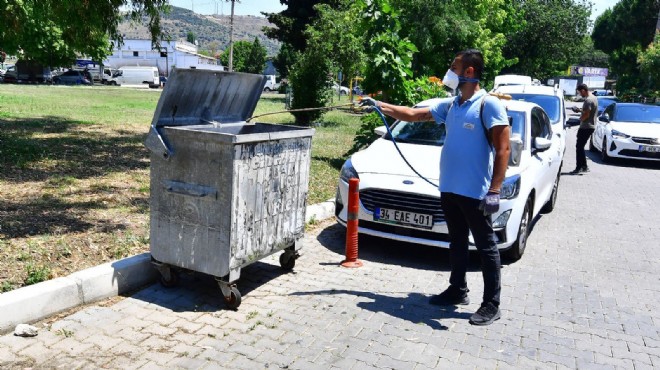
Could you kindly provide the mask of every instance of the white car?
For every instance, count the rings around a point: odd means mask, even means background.
[[[344,95],[348,95],[350,90],[347,87],[338,85],[336,82],[333,82],[332,89],[335,92],[333,93]]]
[[[562,158],[566,147],[566,130],[567,116],[564,98],[564,91],[556,85],[554,86],[530,85],[508,85],[506,86],[501,86],[493,91],[511,96],[513,100],[520,100],[534,103],[542,107],[548,115],[551,122],[553,131],[560,139],[560,149],[562,153]]]
[[[341,170],[336,197],[335,214],[339,223],[346,226],[347,212],[348,180],[353,177],[359,178],[360,203],[358,215],[359,219],[359,233],[401,241],[448,248],[449,242],[447,227],[440,204],[440,194],[438,188],[424,181],[407,166],[396,150],[388,133],[379,138],[366,149],[355,154],[345,162]],[[496,240],[499,249],[506,250],[507,258],[518,260],[524,252],[531,223],[541,210],[549,212],[555,207],[562,159],[559,138],[553,134],[549,118],[542,108],[532,103],[510,101],[505,103],[511,124],[511,140],[512,152],[502,189],[500,209],[493,217]],[[392,133],[406,159],[421,174],[435,184],[439,182],[439,161],[445,134],[445,127],[434,122],[411,122],[398,121],[393,124]],[[439,99],[423,101],[417,106],[429,106]],[[382,132],[383,126],[375,131]]]
[[[649,105],[636,103],[613,103],[607,107],[597,121],[596,127],[592,135],[590,147],[592,151],[600,151],[602,160],[607,163],[612,157],[624,158],[631,158],[645,160],[660,160],[660,106]]]

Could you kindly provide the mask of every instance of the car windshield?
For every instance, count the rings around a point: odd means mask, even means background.
[[[616,106],[614,121],[627,122],[660,123],[660,106],[644,105],[637,106]]]
[[[617,100],[619,99],[609,98],[599,98],[598,100],[599,108],[601,108],[602,106],[603,109],[612,104],[619,101]]]
[[[561,103],[559,98],[555,96],[542,95],[528,94],[508,94],[515,100],[520,100],[534,103],[542,107],[547,114],[552,124],[559,122],[561,115]]]
[[[444,142],[446,133],[444,124],[440,125],[433,121],[425,122],[416,122],[398,121],[391,129],[394,138],[397,142],[427,145],[442,146]],[[389,140],[392,138],[388,133],[385,138]]]

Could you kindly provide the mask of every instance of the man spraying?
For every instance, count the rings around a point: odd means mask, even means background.
[[[466,275],[469,260],[468,255],[469,236],[470,230],[481,258],[484,286],[484,294],[480,308],[470,317],[470,323],[476,325],[488,325],[500,318],[501,265],[499,251],[496,245],[491,215],[499,210],[499,194],[507,167],[510,152],[509,141],[510,131],[506,112],[499,99],[490,96],[481,88],[479,83],[484,67],[483,56],[478,50],[470,49],[457,53],[443,80],[444,85],[457,90],[457,96],[453,99],[442,101],[433,106],[418,108],[392,105],[369,98],[363,99],[360,104],[368,111],[378,108],[383,113],[396,119],[412,122],[431,121],[446,125],[446,136],[440,161],[440,181],[441,203],[449,232],[451,265],[450,285],[446,290],[430,299],[432,305],[469,305]]]

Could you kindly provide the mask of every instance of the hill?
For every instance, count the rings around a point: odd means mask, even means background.
[[[164,14],[161,20],[164,31],[174,40],[185,39],[189,31],[193,32],[198,41],[200,50],[207,50],[209,43],[216,41],[220,46],[220,50],[224,50],[229,46],[230,26],[230,15],[203,15],[194,13],[190,10],[172,6],[170,14]],[[249,16],[234,16],[234,41],[253,41],[256,37],[262,45],[266,48],[268,56],[275,56],[279,51],[280,45],[278,41],[267,38],[261,29],[266,26],[272,26],[265,17]],[[121,23],[119,29],[126,39],[151,39],[146,27],[126,21]]]

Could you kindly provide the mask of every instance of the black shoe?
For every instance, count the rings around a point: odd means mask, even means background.
[[[470,324],[475,325],[482,326],[491,324],[492,322],[501,318],[501,313],[498,307],[489,301],[488,303],[482,304],[480,308],[471,316],[469,320]]]
[[[572,171],[568,173],[570,174],[573,175],[576,175],[582,172],[582,169],[581,168],[577,168]]]
[[[580,171],[582,173],[586,173],[590,172],[590,169],[586,166],[585,166],[581,168]]]
[[[433,296],[429,299],[429,303],[433,305],[443,306],[458,305],[467,305],[470,303],[469,298],[467,294],[469,291],[467,288],[463,290],[450,285],[446,290],[439,294]]]

